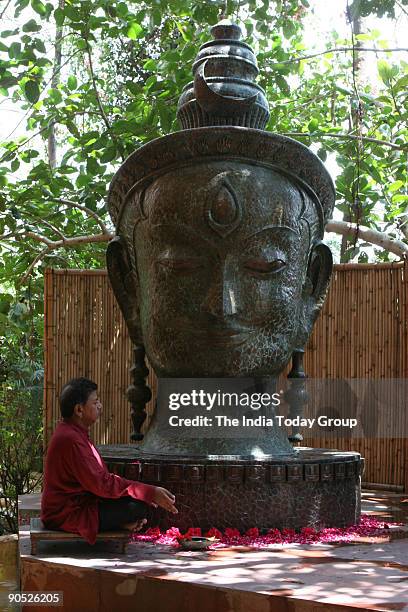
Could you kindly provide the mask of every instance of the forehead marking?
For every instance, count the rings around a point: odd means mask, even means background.
[[[226,236],[236,229],[240,223],[242,218],[242,208],[237,196],[229,183],[224,179],[220,184],[216,193],[212,189],[207,198],[204,213],[208,224],[216,233],[222,237]]]

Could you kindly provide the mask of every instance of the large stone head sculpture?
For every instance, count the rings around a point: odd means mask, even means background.
[[[118,235],[109,245],[107,257],[110,280],[126,321],[132,341],[137,346],[143,346],[157,375],[164,377],[256,377],[276,375],[283,370],[293,352],[305,346],[324,299],[331,273],[331,252],[322,242],[325,223],[331,216],[334,200],[333,184],[321,161],[306,147],[292,139],[263,131],[269,114],[263,91],[254,82],[257,72],[256,61],[250,48],[240,40],[240,29],[231,24],[219,24],[213,28],[214,40],[202,47],[193,68],[195,79],[181,95],[178,114],[183,130],[148,143],[130,156],[114,177],[109,193],[109,207]]]

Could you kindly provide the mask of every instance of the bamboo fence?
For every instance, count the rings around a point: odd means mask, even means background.
[[[126,389],[130,382],[131,346],[123,319],[110,287],[106,271],[48,270],[45,274],[45,341],[44,441],[46,445],[59,418],[58,395],[64,383],[74,376],[85,376],[97,381],[104,408],[102,415],[93,432],[94,441],[99,444],[128,444],[131,426],[129,404],[125,396]],[[310,378],[331,379],[399,379],[408,377],[408,264],[390,264],[343,264],[335,266],[330,291],[307,348],[305,359],[305,370]],[[305,443],[315,446],[359,451],[366,459],[365,481],[408,489],[408,438],[368,438],[354,439],[308,438]],[[401,424],[401,431],[407,431],[407,413],[401,407],[405,402],[398,402],[400,412],[396,417]],[[151,370],[148,382],[153,391],[153,399],[147,407],[148,415],[152,415],[156,382],[154,374]]]

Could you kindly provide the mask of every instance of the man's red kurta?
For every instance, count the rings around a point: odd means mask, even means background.
[[[116,499],[126,495],[152,504],[155,487],[126,479],[108,472],[106,465],[90,440],[87,431],[81,426],[61,421],[56,428],[49,445],[46,459],[42,500],[41,518],[45,526],[79,534],[90,544],[94,544],[99,527],[98,506],[98,498]]]

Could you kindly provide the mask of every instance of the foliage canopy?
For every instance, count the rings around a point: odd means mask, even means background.
[[[408,66],[406,53],[387,51],[389,46],[378,29],[370,32],[355,28],[369,14],[394,16],[408,5],[408,0],[353,0],[347,11],[350,35],[344,40],[334,30],[311,49],[304,43],[304,25],[312,10],[308,0],[221,0],[202,1],[198,0],[59,0],[57,4],[40,0],[8,0],[0,14],[9,24],[0,31],[0,102],[24,109],[25,136],[16,138],[14,125],[0,147],[0,275],[2,286],[10,292],[0,300],[0,326],[9,325],[12,299],[16,294],[32,313],[41,313],[43,267],[104,267],[105,244],[113,229],[107,215],[105,199],[111,176],[128,154],[147,141],[178,128],[175,117],[176,104],[182,88],[191,78],[191,65],[200,45],[209,38],[209,27],[222,16],[239,20],[246,27],[246,41],[256,49],[260,70],[260,84],[264,87],[272,109],[268,128],[312,145],[322,159],[337,164],[337,217],[386,233],[408,245],[407,184],[407,104]],[[359,242],[343,253],[343,260],[367,261],[368,244]],[[377,79],[364,79],[362,65],[376,66]],[[376,258],[388,259],[388,252],[376,250]]]

